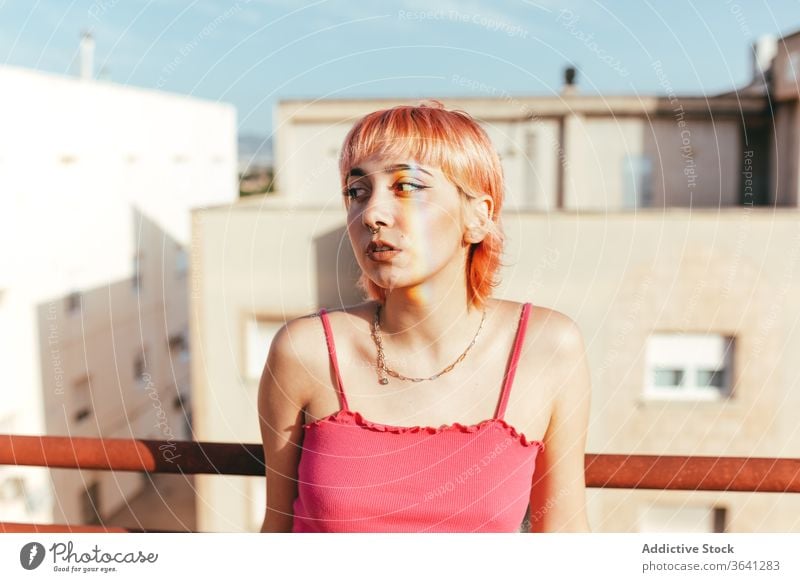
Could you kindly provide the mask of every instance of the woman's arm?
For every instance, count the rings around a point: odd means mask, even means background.
[[[308,335],[311,320],[299,319],[288,323],[281,328],[273,339],[259,385],[258,408],[266,468],[266,491],[267,507],[261,532],[291,532],[293,523],[293,502],[297,495],[297,473],[301,452],[303,434],[304,410],[309,401],[310,373],[302,347],[310,345],[302,337]]]
[[[558,390],[555,396],[552,415],[544,438],[545,450],[537,459],[530,500],[530,532],[590,532],[585,507],[585,471],[584,458],[589,415],[591,382],[582,334],[574,321],[564,316],[556,329],[556,352],[553,361],[558,367]]]

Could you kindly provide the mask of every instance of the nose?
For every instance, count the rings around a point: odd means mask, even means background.
[[[363,209],[362,216],[362,223],[368,228],[372,230],[381,227],[391,227],[394,222],[394,198],[393,193],[382,191],[376,188],[371,194]]]

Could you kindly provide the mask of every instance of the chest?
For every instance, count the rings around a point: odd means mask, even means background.
[[[303,531],[515,531],[519,526],[527,505],[538,446],[520,442],[509,429],[498,423],[490,422],[470,431],[453,428],[436,431],[384,431],[359,425],[353,415],[345,414],[335,422],[325,421],[314,425],[307,430],[298,476],[300,487],[294,510]]]
[[[489,337],[449,372],[432,381],[414,382],[403,381],[390,376],[387,385],[379,384],[374,346],[359,344],[345,338],[337,343],[337,361],[349,410],[358,412],[370,421],[400,427],[416,426],[435,427],[457,423],[474,425],[496,416],[510,362],[514,336],[509,333],[502,337]],[[547,372],[546,350],[538,348],[536,337],[532,339],[518,362],[514,382],[509,386],[504,419],[531,439],[541,440],[548,425],[552,407],[553,379]],[[322,385],[306,409],[306,424],[340,411],[341,405],[336,390],[336,377],[329,365],[320,372]],[[389,365],[403,375],[412,376],[415,369],[413,358],[398,360],[396,366]]]

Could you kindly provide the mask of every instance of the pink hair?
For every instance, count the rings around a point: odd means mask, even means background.
[[[497,279],[505,239],[500,217],[504,195],[504,177],[499,157],[487,134],[469,114],[460,110],[446,110],[440,101],[430,100],[415,106],[399,106],[371,113],[362,118],[354,125],[345,138],[339,162],[342,192],[346,195],[348,172],[361,161],[374,155],[396,158],[408,158],[439,167],[462,194],[462,208],[466,208],[467,198],[487,194],[493,199],[493,209],[488,233],[480,243],[471,243],[466,264],[468,302],[473,306],[481,307],[490,296],[492,288],[500,284]],[[378,286],[362,272],[357,284],[370,299],[385,302],[386,290]]]

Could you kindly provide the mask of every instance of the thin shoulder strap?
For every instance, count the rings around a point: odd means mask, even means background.
[[[525,303],[522,308],[514,344],[501,393],[495,418],[499,419],[503,419],[506,409],[512,384],[515,376],[517,365],[527,329],[527,324],[532,304],[530,303]]]
[[[333,335],[326,309],[322,308],[319,313],[324,329],[330,361],[334,369],[337,383],[336,389],[338,394],[341,407],[344,410],[349,410],[348,404],[345,395],[337,359]]]

